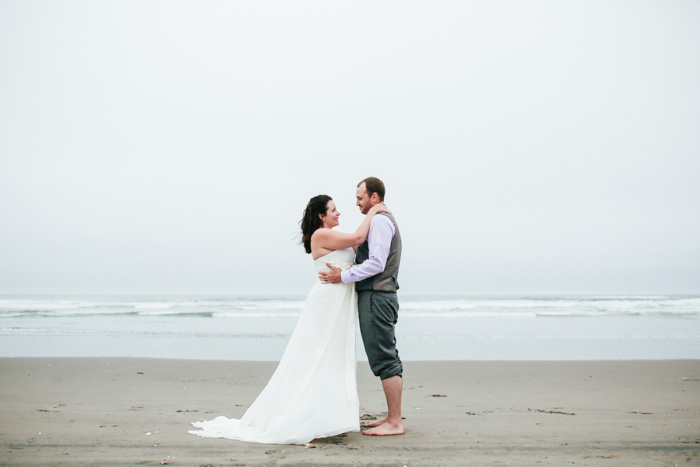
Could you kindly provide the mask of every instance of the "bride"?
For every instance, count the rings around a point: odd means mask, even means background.
[[[323,284],[317,278],[306,300],[301,316],[279,364],[267,385],[240,420],[221,416],[209,421],[194,422],[193,427],[201,429],[188,432],[204,437],[233,439],[252,442],[278,444],[304,444],[316,438],[327,437],[350,431],[359,431],[359,403],[356,380],[355,334],[357,311],[357,300],[353,283]],[[317,272],[329,270],[326,263],[346,270],[354,264],[355,248],[366,240],[372,216],[380,212],[390,212],[382,203],[371,209],[355,233],[342,233],[331,229],[339,225],[340,213],[328,195],[318,195],[309,200],[301,222],[302,242],[307,253],[312,254]]]

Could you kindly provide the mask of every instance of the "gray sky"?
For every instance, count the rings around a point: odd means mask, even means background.
[[[399,222],[405,246],[400,279],[403,294],[700,293],[700,1],[632,1],[281,2],[1,1],[0,7],[0,293],[242,293],[305,294],[314,278],[312,260],[298,244],[298,222],[308,198],[322,192],[334,197],[342,214],[340,230],[353,230],[362,219],[353,202],[356,182],[371,174],[385,180],[388,204]]]

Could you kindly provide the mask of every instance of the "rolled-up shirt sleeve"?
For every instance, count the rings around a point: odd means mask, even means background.
[[[391,242],[395,233],[395,227],[389,218],[383,215],[376,215],[372,218],[367,240],[369,248],[369,258],[362,263],[341,272],[341,282],[346,283],[357,282],[368,278],[378,274],[384,271],[390,250]]]

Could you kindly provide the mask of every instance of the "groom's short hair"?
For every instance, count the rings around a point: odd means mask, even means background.
[[[369,177],[357,183],[358,188],[361,184],[365,183],[367,193],[371,197],[372,193],[377,193],[380,201],[384,201],[385,191],[385,187],[382,181],[375,177]]]

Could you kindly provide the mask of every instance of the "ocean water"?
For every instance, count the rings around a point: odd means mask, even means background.
[[[404,360],[559,360],[700,358],[700,296],[589,296],[583,297],[549,296],[526,297],[406,296],[399,294],[400,307],[397,337],[399,351]],[[303,307],[305,297],[187,296],[19,296],[1,295],[0,300],[0,357],[47,356],[109,357],[120,356],[164,358],[279,361]],[[358,331],[358,359],[366,360]]]

